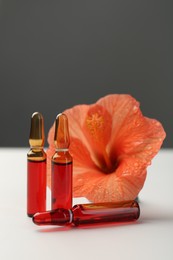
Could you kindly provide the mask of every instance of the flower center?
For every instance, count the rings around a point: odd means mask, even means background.
[[[104,173],[113,173],[117,166],[116,162],[112,161],[108,154],[106,150],[107,142],[108,144],[111,133],[111,118],[108,112],[101,107],[99,106],[98,106],[91,109],[90,110],[87,115],[85,123],[86,135],[92,147],[93,151],[95,155],[96,163],[100,170]]]
[[[118,166],[118,161],[116,160],[111,161],[111,159],[108,155],[106,151],[102,151],[102,155],[99,159],[98,157],[99,164],[99,168],[102,169],[100,170],[106,174],[108,174],[113,173]]]
[[[90,134],[95,141],[96,142],[98,142],[100,138],[100,137],[103,133],[102,134],[104,127],[104,120],[102,116],[97,113],[95,113],[91,114],[91,115],[87,117],[86,121],[87,127],[89,131]]]

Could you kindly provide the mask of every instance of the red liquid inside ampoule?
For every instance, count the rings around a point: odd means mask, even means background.
[[[69,225],[71,224],[75,226],[84,227],[92,226],[93,227],[102,225],[113,224],[136,221],[140,215],[140,211],[139,204],[135,201],[123,201],[115,203],[114,202],[102,203],[80,204],[73,206],[73,208],[68,210],[68,209],[59,208],[59,209],[49,211],[42,213],[37,213],[33,218],[33,222],[38,225]]]
[[[51,178],[52,194],[52,209],[62,208],[66,209],[70,209],[72,206],[72,162],[64,163],[58,163],[52,162],[52,174]]]
[[[27,180],[27,212],[28,216],[32,216],[37,212],[42,212],[46,210],[46,160],[39,162],[41,161],[32,161],[28,160],[27,165],[28,169]]]
[[[72,208],[73,216],[73,222],[75,226],[92,225],[92,226],[100,224],[111,223],[125,222],[129,222],[137,220],[139,218],[140,212],[139,206],[137,202],[133,201],[123,201],[125,202],[111,203],[104,203],[86,204],[82,204],[76,205]]]

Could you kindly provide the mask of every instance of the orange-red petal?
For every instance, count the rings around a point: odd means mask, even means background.
[[[73,183],[74,187],[74,196],[84,196],[90,200],[95,202],[104,201],[111,201],[135,199],[144,184],[146,176],[146,170],[152,159],[159,150],[165,137],[165,133],[163,127],[158,121],[144,117],[140,111],[139,104],[134,98],[128,95],[118,95],[114,94],[102,98],[92,105],[79,105],[65,111],[64,112],[67,116],[69,120],[69,124],[71,140],[70,151],[73,157],[74,163],[74,179]],[[48,161],[53,152],[53,126],[49,133],[48,141],[50,145],[48,151]],[[50,177],[50,168],[48,168],[48,174]],[[50,183],[50,178],[47,179]]]
[[[146,176],[146,169],[139,162],[134,159],[129,157],[121,161],[118,168],[113,173],[109,174],[103,174],[96,170],[89,171],[85,171],[79,175],[75,174],[74,177],[74,196],[77,197],[83,196],[90,200],[94,202],[101,202],[131,200],[135,199],[142,188],[144,184]]]

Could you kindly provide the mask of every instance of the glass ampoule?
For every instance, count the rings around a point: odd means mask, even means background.
[[[27,155],[27,214],[30,218],[31,217],[37,212],[41,212],[46,210],[46,153],[45,153],[43,148],[44,144],[44,125],[43,116],[38,112],[34,112],[31,118],[31,123],[30,134],[29,138],[30,150]]]
[[[52,209],[63,208],[68,209],[72,207],[72,157],[69,152],[69,147],[70,143],[68,123],[68,119],[66,115],[62,113],[61,113],[57,115],[55,122],[55,131],[54,138],[55,148],[55,152],[52,158],[51,179],[51,207]]]
[[[64,226],[68,225],[77,226],[92,226],[105,225],[110,223],[114,223],[131,222],[136,220],[139,218],[140,212],[139,204],[135,201],[123,201],[123,202],[99,203],[83,204],[79,204],[75,205],[72,209],[64,209],[60,208],[55,210],[39,213],[36,213],[33,217],[33,222],[38,225],[55,225]]]

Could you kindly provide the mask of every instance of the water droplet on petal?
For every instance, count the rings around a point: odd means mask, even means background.
[[[135,105],[133,108],[133,112],[136,113],[138,111],[138,107]]]
[[[135,124],[136,127],[139,127],[140,126],[140,122],[138,121],[136,121]]]
[[[158,122],[155,123],[156,126],[160,126],[160,123]]]
[[[83,179],[78,179],[77,182],[78,185],[81,186],[85,183],[84,182]]]
[[[135,164],[134,162],[134,166],[137,167],[140,165],[136,162]]]

